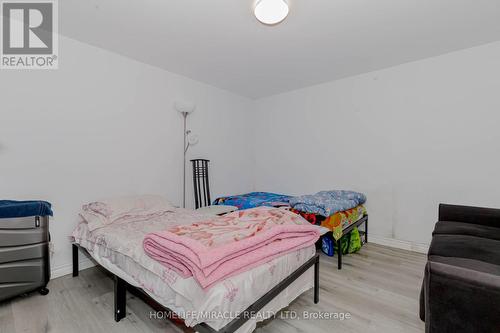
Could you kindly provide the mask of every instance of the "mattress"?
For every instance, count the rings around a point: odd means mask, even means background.
[[[133,286],[141,288],[152,298],[184,319],[187,326],[191,326],[204,322],[217,331],[230,322],[236,314],[244,310],[312,257],[316,251],[314,246],[309,247],[287,254],[248,271],[223,280],[207,290],[203,290],[193,277],[183,278],[174,271],[147,256],[142,247],[143,238],[148,233],[162,230],[181,221],[186,224],[201,220],[202,216],[185,209],[177,209],[171,213],[153,220],[110,225],[90,232],[85,222],[79,223],[72,236],[75,242],[87,250],[98,263]],[[252,332],[258,321],[265,319],[266,314],[274,313],[285,307],[301,294],[313,287],[313,268],[311,268],[265,307],[256,318],[248,321],[238,332]]]

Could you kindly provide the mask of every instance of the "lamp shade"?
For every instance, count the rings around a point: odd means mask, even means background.
[[[195,134],[190,133],[187,138],[188,143],[192,146],[197,144],[199,141],[199,136]]]
[[[195,111],[196,107],[196,105],[194,102],[188,101],[177,101],[174,103],[174,107],[178,112],[182,113],[186,113],[189,114]]]
[[[279,23],[287,17],[289,12],[289,8],[288,3],[284,0],[259,0],[256,4],[254,9],[254,13],[257,19],[262,23],[268,25],[274,25]]]

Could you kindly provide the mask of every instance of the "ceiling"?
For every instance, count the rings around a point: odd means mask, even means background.
[[[255,99],[324,82],[392,66],[490,42],[500,40],[500,0],[288,0],[291,8],[289,17],[281,24],[271,27],[260,24],[252,14],[253,0],[65,0],[59,2],[61,34],[212,85]]]

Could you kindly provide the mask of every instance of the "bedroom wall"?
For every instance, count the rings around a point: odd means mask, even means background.
[[[189,158],[199,157],[211,159],[211,187],[213,196],[250,191],[253,185],[253,156],[245,148],[252,137],[251,130],[253,101],[233,94],[129,59],[61,36],[60,43],[60,68],[54,71],[0,71],[0,199],[43,199],[53,203],[55,215],[51,222],[51,232],[55,250],[52,265],[53,271],[58,275],[69,272],[71,260],[68,236],[77,222],[77,213],[83,203],[110,196],[147,193],[163,194],[176,204],[181,204],[182,168],[182,117],[173,108],[174,100],[194,100],[199,106],[189,120],[191,129],[200,136],[200,142],[189,152]],[[188,163],[188,190],[191,196],[191,167]]]
[[[439,202],[500,207],[500,179],[497,174],[500,167],[500,97],[500,42],[445,55],[262,99],[257,102],[256,159],[256,189],[289,193],[311,193],[325,189],[352,189],[367,193],[372,241],[424,251],[430,240]]]

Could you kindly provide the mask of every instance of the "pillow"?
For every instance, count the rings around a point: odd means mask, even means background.
[[[238,210],[238,207],[234,206],[226,205],[214,205],[212,206],[207,206],[196,209],[197,212],[201,213],[205,213],[209,215],[221,215],[230,213]]]
[[[138,219],[142,220],[161,216],[168,212],[172,212],[175,208],[168,200],[161,196],[157,195],[143,195],[139,196],[131,196],[112,198],[90,203],[82,206],[82,210],[79,215],[87,222],[90,231],[118,222],[130,222]]]

